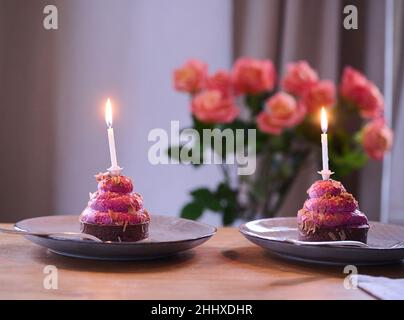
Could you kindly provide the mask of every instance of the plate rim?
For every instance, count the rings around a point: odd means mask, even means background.
[[[295,262],[299,262],[308,264],[312,264],[328,266],[343,266],[352,264],[352,262],[344,261],[329,261],[306,258],[295,256],[285,253],[277,251],[272,250],[271,253],[283,259],[288,260]],[[353,262],[357,266],[378,266],[389,265],[399,263],[403,259],[387,259],[389,260],[377,261],[359,261]]]
[[[213,237],[217,232],[217,227],[201,222],[184,218],[174,216],[160,215],[151,214],[151,217],[167,217],[174,218],[180,220],[185,220],[185,221],[202,225],[211,229],[212,231],[202,236],[180,240],[163,241],[155,242],[145,242],[141,241],[131,242],[100,242],[90,241],[82,239],[72,239],[52,237],[48,237],[49,240],[64,242],[70,242],[84,244],[88,244],[100,246],[107,245],[111,246],[138,245],[145,245],[149,246],[154,245],[170,244],[181,243],[203,239]],[[70,217],[73,217],[77,215],[48,215],[46,216],[41,216],[24,219],[17,222],[12,226],[17,230],[28,231],[18,226],[18,224],[28,220],[34,220],[40,218]],[[30,236],[40,238],[48,238],[44,237],[35,235],[28,235]]]
[[[296,218],[292,217],[274,217],[272,218],[265,218],[248,221],[244,223],[239,226],[239,232],[244,236],[248,236],[262,240],[271,242],[280,243],[290,246],[296,247],[315,248],[325,248],[342,249],[346,250],[347,249],[355,251],[372,250],[370,251],[390,250],[394,251],[403,250],[404,252],[404,248],[386,248],[364,247],[356,247],[342,246],[338,247],[328,246],[313,246],[302,244],[296,244],[289,242],[273,239],[269,239],[263,236],[258,235],[247,231],[246,225],[249,223],[270,220],[282,220],[286,219],[291,220]],[[403,226],[392,224],[387,224],[376,221],[368,221],[371,223],[376,223],[386,225],[394,226],[404,228]],[[271,250],[266,248],[264,249]]]
[[[46,248],[48,251],[59,256],[67,257],[71,258],[88,260],[97,261],[115,261],[119,262],[124,261],[131,261],[135,262],[140,261],[150,261],[162,259],[167,258],[176,254],[180,253],[182,251],[160,255],[144,257],[146,256],[125,256],[115,257],[117,256],[112,257],[108,256],[106,257],[85,255],[68,253],[55,250],[48,248]]]

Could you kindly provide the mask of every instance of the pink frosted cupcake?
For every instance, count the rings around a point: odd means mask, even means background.
[[[346,191],[344,187],[340,182],[331,179],[316,181],[308,190],[309,199],[305,201],[303,208],[298,211],[297,217],[299,229],[299,239],[306,241],[323,241],[354,240],[366,243],[369,226],[367,218],[359,209],[358,203],[352,195]]]
[[[94,193],[90,195],[90,199],[87,206],[80,216],[81,232],[93,235],[104,241],[136,241],[144,239],[148,237],[148,228],[150,221],[150,217],[147,211],[143,206],[143,200],[140,194],[133,192],[133,185],[130,178],[121,175],[115,176],[108,173],[101,173],[96,176],[98,183],[98,190]]]

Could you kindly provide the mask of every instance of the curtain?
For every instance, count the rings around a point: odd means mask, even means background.
[[[381,88],[383,88],[384,60],[384,1],[300,0],[234,0],[234,56],[248,55],[260,58],[269,58],[273,60],[282,74],[288,62],[299,60],[306,60],[319,71],[320,78],[338,81],[343,67],[348,64],[361,70]],[[344,182],[352,193],[359,198],[362,210],[366,212],[371,219],[379,219],[380,202],[381,163],[370,162],[360,175],[355,174]],[[302,190],[306,190],[314,180],[318,178],[313,159],[300,173],[281,210],[281,215],[295,215],[306,197]],[[353,4],[358,8],[359,18],[359,30],[345,30],[342,25],[344,5]]]
[[[37,215],[51,214],[53,208],[54,194],[53,178],[54,164],[54,111],[53,107],[55,101],[56,85],[55,70],[56,66],[55,45],[55,33],[46,32],[42,25],[43,9],[46,1],[0,0],[0,149],[0,221],[14,221],[21,218]]]
[[[397,0],[394,3],[394,62],[394,85],[393,108],[393,124],[395,132],[395,142],[392,153],[391,179],[390,188],[391,194],[389,206],[390,215],[389,215],[391,222],[404,224],[404,209],[403,190],[404,172],[403,168],[404,150],[404,57],[404,2]]]

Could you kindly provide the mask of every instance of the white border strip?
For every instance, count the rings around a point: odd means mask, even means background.
[[[386,0],[385,15],[385,40],[384,86],[385,116],[387,125],[392,129],[393,107],[393,84],[394,52],[394,0]],[[387,224],[389,221],[391,176],[392,158],[391,152],[388,152],[384,158],[382,170],[381,202],[381,210],[380,221]]]

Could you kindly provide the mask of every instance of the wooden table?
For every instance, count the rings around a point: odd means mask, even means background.
[[[221,228],[213,238],[198,248],[167,259],[142,262],[116,262],[83,260],[55,255],[19,236],[0,234],[0,299],[370,299],[373,298],[359,289],[346,290],[343,286],[344,275],[342,267],[315,266],[286,261],[273,256],[244,239],[235,228]],[[404,265],[399,265],[359,268],[359,273],[395,277],[404,277]],[[58,270],[58,289],[45,289],[43,283],[45,276],[43,270],[46,265],[55,265]],[[3,223],[2,227],[12,227]]]

